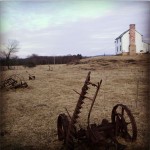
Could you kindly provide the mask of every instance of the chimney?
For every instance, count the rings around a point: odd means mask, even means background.
[[[129,55],[135,55],[136,54],[136,50],[135,39],[135,24],[130,24],[129,28],[130,26],[129,33],[129,45],[130,43],[129,48]]]

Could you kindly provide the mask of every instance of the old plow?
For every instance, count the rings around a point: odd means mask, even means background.
[[[137,129],[135,120],[131,112],[127,106],[122,104],[118,104],[113,107],[111,115],[111,122],[104,118],[100,124],[91,124],[90,121],[91,112],[101,85],[102,81],[102,80],[96,84],[92,83],[90,80],[90,71],[87,76],[81,91],[79,94],[76,90],[75,92],[80,95],[75,108],[75,109],[72,116],[70,115],[68,111],[67,110],[67,115],[63,113],[58,116],[57,123],[57,128],[58,138],[59,140],[64,142],[64,146],[67,150],[71,150],[75,149],[75,142],[80,143],[85,143],[88,147],[92,147],[92,149],[95,147],[103,147],[103,149],[110,149],[114,148],[116,150],[122,150],[126,148],[126,145],[120,143],[118,139],[124,139],[128,142],[132,142],[136,140],[137,136]],[[90,109],[87,118],[87,126],[85,129],[81,127],[77,131],[76,123],[77,125],[77,120],[79,117],[80,112],[81,114],[81,109],[83,105],[85,99],[90,99],[91,103]],[[91,98],[87,96],[87,92],[91,87],[95,87],[95,92],[93,98]]]

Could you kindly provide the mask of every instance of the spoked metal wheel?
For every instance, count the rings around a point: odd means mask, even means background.
[[[64,141],[64,143],[67,135],[67,132],[69,124],[69,122],[68,118],[65,114],[61,114],[58,116],[57,123],[57,130],[58,138],[60,141]]]
[[[137,128],[134,117],[133,116],[131,112],[127,106],[121,104],[117,104],[116,107],[115,105],[112,111],[112,115],[111,116],[112,122],[115,126],[115,132],[116,136],[120,136],[126,140],[127,141],[135,141],[137,137]]]

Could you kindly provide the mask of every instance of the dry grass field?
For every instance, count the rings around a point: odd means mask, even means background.
[[[60,150],[62,147],[62,142],[58,141],[57,136],[57,118],[60,113],[66,113],[65,106],[72,115],[79,96],[72,90],[74,89],[80,92],[88,72],[91,71],[91,81],[95,83],[102,79],[102,85],[91,114],[91,123],[100,123],[105,117],[111,122],[111,113],[113,106],[119,103],[125,104],[129,107],[133,114],[137,123],[138,133],[137,141],[133,143],[125,143],[128,144],[127,150],[136,149],[150,150],[149,139],[149,111],[150,107],[149,94],[150,61],[148,54],[147,56],[136,56],[132,57],[126,56],[111,56],[89,58],[81,60],[79,63],[67,65],[50,65],[53,67],[53,71],[48,71],[48,65],[38,66],[34,68],[28,68],[18,67],[14,70],[9,70],[1,72],[5,78],[10,75],[15,74],[19,74],[24,77],[29,86],[25,88],[5,90],[1,91],[1,120],[0,124],[1,132],[6,133],[0,137],[1,147],[2,150],[28,150],[32,149],[39,150]],[[86,99],[78,122],[82,127],[86,127],[87,117],[91,102]],[[35,75],[36,79],[34,80],[28,80],[28,73]],[[91,97],[93,96],[91,91]]]

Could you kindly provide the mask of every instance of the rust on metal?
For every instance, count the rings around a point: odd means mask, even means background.
[[[74,90],[78,95],[79,93],[79,98],[72,116],[71,116],[66,108],[65,108],[67,112],[68,116],[64,114],[60,114],[58,117],[57,123],[57,127],[58,139],[62,141],[64,141],[65,146],[67,150],[73,150],[74,148],[74,142],[76,141],[85,143],[93,147],[98,146],[102,146],[106,149],[111,149],[109,148],[113,147],[117,150],[122,150],[126,148],[126,145],[121,144],[117,139],[117,137],[119,137],[123,138],[127,141],[128,141],[132,142],[136,140],[137,136],[137,128],[135,120],[131,112],[127,106],[122,104],[118,104],[113,107],[111,117],[111,122],[110,122],[106,119],[102,120],[101,124],[90,124],[90,118],[92,110],[93,107],[102,82],[102,80],[96,84],[90,82],[90,76],[91,72],[89,72],[80,93],[75,90]],[[84,99],[88,99],[92,102],[91,105],[88,115],[87,122],[87,128],[83,129],[81,126],[79,130],[77,130],[76,125],[78,117],[79,119],[79,115],[81,112],[82,104],[84,103]],[[86,96],[89,86],[96,88],[93,98]]]

